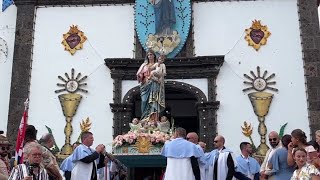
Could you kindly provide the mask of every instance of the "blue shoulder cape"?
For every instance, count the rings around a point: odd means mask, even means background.
[[[202,156],[203,155],[203,151],[201,152],[199,148],[194,144],[182,138],[177,138],[171,141],[167,142],[166,142],[162,150],[161,155],[166,157],[177,158],[186,158],[191,157],[193,156],[197,158]]]
[[[89,147],[89,148],[82,144],[78,146],[74,151],[71,158],[72,162],[75,163],[75,162],[80,160],[81,159],[85,158],[86,156],[91,155],[94,151],[95,153],[95,150]]]
[[[72,155],[69,156],[64,160],[60,166],[60,169],[65,172],[66,171],[72,171],[72,169],[74,165],[72,161]]]

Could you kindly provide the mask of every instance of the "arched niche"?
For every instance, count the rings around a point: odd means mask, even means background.
[[[216,135],[217,131],[216,127],[217,123],[216,112],[219,107],[220,102],[216,100],[216,78],[222,65],[224,60],[224,56],[202,56],[200,57],[166,59],[167,74],[166,78],[169,79],[185,79],[186,82],[171,81],[167,80],[165,86],[166,90],[172,90],[190,94],[192,96],[197,100],[195,104],[197,115],[197,119],[199,123],[199,134],[200,140],[207,143],[208,150],[213,149],[213,139]],[[114,58],[109,58],[104,61],[110,70],[111,76],[114,80],[113,87],[113,101],[115,102],[110,104],[111,110],[114,114],[113,121],[114,136],[125,133],[129,130],[128,124],[131,122],[134,108],[134,101],[137,96],[140,96],[139,86],[134,87],[127,92],[122,99],[122,80],[132,80],[136,79],[136,72],[141,64],[143,63],[144,59]],[[207,79],[208,95],[207,97],[199,88],[187,83],[187,79],[203,79]],[[172,109],[176,107],[171,107]]]
[[[169,81],[165,81],[165,89],[168,90],[173,89],[179,91],[186,92],[193,95],[197,100],[199,102],[206,102],[207,100],[207,98],[205,94],[198,88],[194,86],[187,83],[175,81],[171,81],[167,80]],[[125,95],[122,100],[122,102],[128,103],[132,103],[133,100],[135,96],[140,95],[140,88],[141,87],[137,86],[128,91]]]

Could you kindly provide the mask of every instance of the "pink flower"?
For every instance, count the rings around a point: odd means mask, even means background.
[[[151,134],[152,133],[141,133],[131,132],[129,131],[128,133],[123,135],[119,135],[114,139],[112,143],[114,147],[118,147],[123,145],[125,143],[129,144],[133,144],[137,139],[139,137],[143,137],[150,138],[150,142],[155,145],[158,144],[163,144],[168,140],[171,138],[167,133],[159,132],[161,131],[156,131]]]

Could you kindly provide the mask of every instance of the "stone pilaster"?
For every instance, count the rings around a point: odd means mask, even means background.
[[[132,118],[132,111],[133,105],[132,103],[128,103],[120,104],[122,103],[117,104],[113,103],[115,104],[110,104],[111,110],[114,114],[113,121],[113,126],[114,130],[113,137],[114,137],[120,134],[126,133],[130,130],[129,123],[131,122]]]
[[[201,102],[196,104],[197,106],[199,122],[199,139],[207,144],[207,150],[210,151],[214,148],[213,145],[213,140],[217,133],[217,120],[216,111],[218,110],[220,102],[218,101],[213,101],[209,102]]]
[[[32,61],[33,37],[33,30],[35,9],[35,5],[36,1],[29,1],[16,0],[15,3],[17,7],[17,14],[16,27],[15,40],[13,60],[11,86],[10,93],[9,112],[8,116],[7,135],[10,141],[11,142],[15,142],[18,129],[24,109],[24,101],[28,98],[29,94],[30,82],[31,67]]]
[[[308,105],[309,119],[310,131],[313,139],[315,131],[320,129],[320,36],[319,25],[317,4],[317,0],[307,0],[309,1],[302,0],[298,0],[298,9],[300,26],[301,40],[302,49],[304,65],[305,72],[306,88],[307,97]]]

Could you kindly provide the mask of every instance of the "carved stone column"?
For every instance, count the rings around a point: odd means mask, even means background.
[[[208,78],[208,101],[216,101],[216,77],[210,77],[212,78]]]
[[[213,140],[217,133],[217,129],[216,128],[217,124],[216,111],[218,110],[220,102],[218,101],[213,101],[209,102],[201,102],[196,104],[198,113],[199,121],[199,139],[207,144],[207,150],[210,151],[214,148],[213,145]]]
[[[113,102],[117,104],[120,103],[121,103],[121,96],[122,84],[122,80],[117,78],[115,80],[114,78],[113,87]]]
[[[114,139],[117,135],[122,134],[128,132],[130,128],[129,127],[129,123],[131,122],[132,116],[131,118],[132,114],[133,105],[132,103],[128,103],[120,104],[122,103],[116,104],[117,103],[112,103],[110,104],[111,110],[114,114],[113,121],[113,126],[114,130],[113,135]]]

